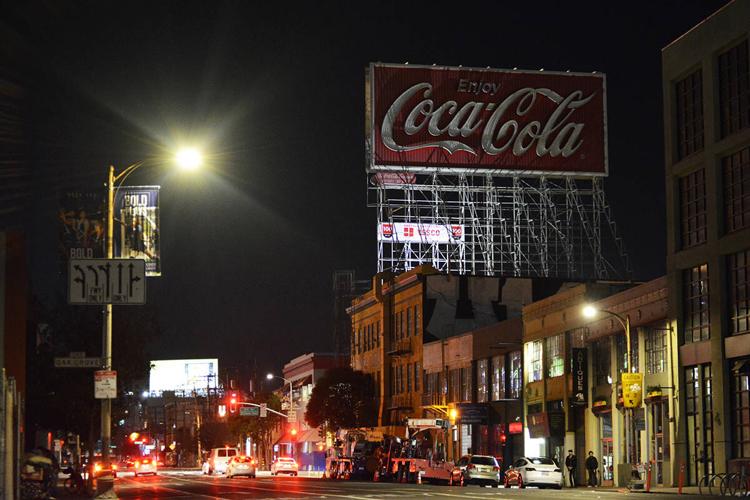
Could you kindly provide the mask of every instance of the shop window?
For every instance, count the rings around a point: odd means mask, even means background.
[[[488,378],[487,374],[488,368],[488,359],[482,359],[477,361],[477,402],[488,402]]]
[[[506,374],[505,369],[505,355],[499,355],[492,358],[492,400],[495,401],[505,399]]]
[[[725,229],[728,233],[742,229],[750,225],[750,148],[745,148],[722,159],[724,198],[724,207]]]
[[[682,248],[688,248],[705,243],[707,238],[706,190],[705,179],[705,169],[701,168],[679,179],[680,195],[680,210],[681,240]]]
[[[710,364],[689,367],[685,369],[686,409],[688,436],[689,471],[691,484],[697,484],[698,480],[705,475],[713,473],[713,420],[711,394],[712,387],[711,382],[711,368]]]
[[[750,357],[734,362],[732,366],[733,384],[732,410],[733,424],[733,458],[742,458],[746,459],[750,458]]]
[[[528,376],[528,382],[533,382],[542,380],[542,340],[538,340],[531,342],[525,344],[527,365],[526,372]]]
[[[559,334],[545,339],[546,346],[545,358],[547,375],[549,378],[564,375],[564,353],[563,349],[564,343],[564,334]]]
[[[683,301],[684,323],[684,339],[685,343],[699,342],[710,338],[709,309],[709,292],[708,287],[709,281],[707,264],[703,264],[683,271]]]
[[[681,159],[703,149],[704,136],[703,123],[703,116],[702,71],[699,69],[675,84],[676,110],[676,129],[677,159]]]
[[[509,358],[510,376],[510,398],[516,399],[520,399],[522,395],[523,376],[522,375],[522,356],[520,351],[516,351],[508,354]]]
[[[742,129],[747,128],[750,124],[750,70],[748,62],[748,41],[745,40],[718,56],[719,90],[719,105],[721,128],[721,136],[725,137]]]
[[[646,338],[647,372],[650,374],[662,373],[666,371],[667,349],[667,331],[664,329],[655,328],[646,330]]]
[[[732,254],[727,257],[727,262],[729,282],[729,299],[728,303],[729,321],[729,329],[731,334],[738,334],[745,333],[750,331],[750,296],[749,292],[750,278],[750,251],[746,250],[735,254]]]

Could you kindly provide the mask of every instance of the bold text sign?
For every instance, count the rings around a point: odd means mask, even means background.
[[[541,175],[546,174],[607,175],[605,100],[605,76],[600,74],[537,72],[426,66],[371,64],[369,98],[371,144],[371,170],[396,170],[406,168],[413,171],[449,171],[470,169],[487,172]]]

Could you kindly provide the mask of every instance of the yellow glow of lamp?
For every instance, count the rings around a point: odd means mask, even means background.
[[[197,149],[191,148],[184,148],[177,152],[176,159],[177,164],[184,170],[194,170],[200,167],[203,162],[202,154]]]

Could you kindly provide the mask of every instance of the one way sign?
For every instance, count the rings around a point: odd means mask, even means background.
[[[126,305],[135,305],[146,304],[146,289],[145,260],[129,259],[70,259],[68,273],[68,296],[70,304],[79,305],[111,304]]]

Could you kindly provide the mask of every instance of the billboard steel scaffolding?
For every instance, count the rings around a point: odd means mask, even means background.
[[[368,192],[368,205],[377,209],[378,235],[378,271],[402,272],[423,264],[430,264],[441,272],[474,275],[497,276],[550,277],[575,280],[594,279],[631,279],[629,261],[606,200],[601,178],[548,177],[500,176],[488,174],[406,174],[381,177],[372,174]],[[449,233],[459,231],[461,235],[451,241],[431,241],[427,236],[421,241],[400,239],[391,229],[400,223],[426,227],[445,226]],[[383,227],[390,228],[385,236]]]

